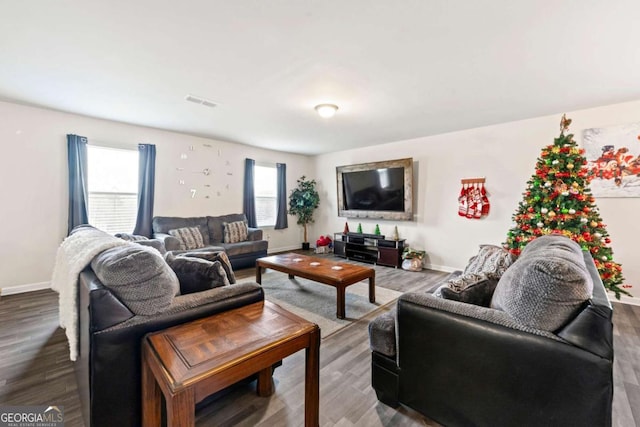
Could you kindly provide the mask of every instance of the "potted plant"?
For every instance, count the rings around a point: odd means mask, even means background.
[[[319,195],[316,189],[316,180],[306,180],[306,176],[302,176],[297,182],[297,187],[291,191],[289,198],[289,214],[298,216],[297,224],[302,225],[304,229],[304,240],[302,244],[302,249],[309,250],[309,244],[307,230],[307,224],[314,222],[313,217],[314,210],[319,206]]]
[[[404,250],[402,254],[402,259],[404,260],[402,264],[402,268],[406,270],[413,271],[422,271],[422,266],[423,260],[426,255],[426,251],[413,249],[407,246]]]

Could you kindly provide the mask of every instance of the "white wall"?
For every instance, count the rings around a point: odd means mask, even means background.
[[[412,157],[415,163],[414,186],[416,220],[411,222],[378,221],[383,234],[391,235],[394,225],[398,226],[400,236],[413,246],[427,250],[429,266],[446,270],[462,268],[481,243],[503,243],[514,212],[542,148],[552,142],[559,132],[560,114],[447,134],[333,153],[313,158],[113,122],[8,103],[0,102],[0,217],[2,228],[0,235],[0,287],[46,283],[50,278],[57,248],[66,234],[67,206],[66,133],[85,135],[92,141],[134,147],[141,142],[156,144],[157,150],[155,211],[157,215],[213,215],[242,211],[242,176],[244,157],[250,157],[259,162],[287,162],[287,189],[291,190],[299,176],[317,177],[321,199],[320,207],[315,216],[316,222],[310,229],[309,241],[314,242],[320,234],[329,234],[343,230],[345,219],[337,217],[335,166]],[[640,198],[597,199],[604,222],[608,225],[616,261],[622,263],[627,282],[636,286],[631,292],[640,295],[640,266],[635,237],[640,235],[640,222],[635,220],[640,209]],[[567,113],[574,120],[571,129],[579,142],[582,129],[637,122],[640,118],[640,101]],[[457,200],[461,178],[486,176],[491,203],[491,214],[483,220],[467,220],[457,216]],[[294,248],[302,241],[302,229],[295,224],[295,217],[289,217],[289,228],[285,230],[264,230],[270,237],[270,251]],[[191,184],[203,186],[205,175],[193,173],[205,167],[212,167],[215,184],[223,181],[231,187],[211,187],[222,192],[222,196],[190,197]],[[372,232],[377,221],[362,220],[364,232]],[[177,181],[188,172],[193,174],[182,187]],[[350,229],[355,230],[359,221],[349,220]],[[227,160],[233,176],[226,175]],[[180,160],[181,153],[187,154],[188,160]]]
[[[380,226],[382,234],[391,235],[394,226],[398,225],[399,235],[414,247],[426,250],[428,254],[427,264],[436,269],[450,270],[463,268],[470,257],[477,253],[479,243],[500,244],[506,240],[506,233],[512,225],[511,217],[521,199],[527,181],[534,172],[536,161],[543,147],[553,143],[553,139],[558,136],[561,113],[555,115],[456,132],[317,156],[315,162],[321,196],[321,211],[312,229],[313,236],[342,231],[347,219],[337,217],[336,166],[409,157],[414,158],[414,174],[415,222],[391,221],[348,220],[350,229],[355,232],[358,222],[362,223],[363,231],[372,233],[377,222]],[[640,223],[637,219],[640,208],[640,198],[603,198],[595,201],[611,236],[615,260],[623,265],[626,282],[636,286],[630,291],[640,297],[640,265],[636,239],[640,234]],[[640,101],[572,112],[566,114],[574,120],[570,130],[580,144],[582,129],[603,127],[640,121]],[[457,215],[457,200],[461,186],[460,178],[486,177],[486,186],[490,196],[491,211],[488,217],[480,220],[470,220]]]
[[[11,292],[10,287],[21,286],[26,290],[33,284],[46,286],[51,276],[57,248],[66,235],[68,203],[66,145],[66,134],[72,133],[88,137],[90,143],[137,149],[137,143],[155,144],[157,149],[155,215],[193,216],[216,215],[242,211],[242,190],[244,159],[249,156],[258,162],[287,163],[287,190],[293,189],[300,175],[313,176],[313,162],[311,157],[261,149],[248,146],[186,135],[9,103],[0,102],[0,225],[0,288],[4,288],[3,293]],[[289,217],[289,228],[284,230],[265,229],[263,233],[268,234],[270,251],[298,248],[302,239],[302,228],[295,223],[295,217]],[[199,172],[208,167],[213,171],[208,177]],[[196,198],[191,198],[190,188],[197,188]],[[185,161],[180,158],[182,153],[188,155]],[[179,184],[180,179],[186,180],[184,185]]]

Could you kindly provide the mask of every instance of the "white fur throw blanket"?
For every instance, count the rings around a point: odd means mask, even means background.
[[[77,230],[63,241],[58,249],[51,284],[51,288],[59,294],[59,322],[61,327],[65,329],[69,344],[71,361],[76,361],[78,353],[78,336],[79,332],[78,321],[78,297],[79,275],[86,266],[90,264],[93,258],[98,254],[107,249],[118,246],[131,244],[93,227],[85,227]]]

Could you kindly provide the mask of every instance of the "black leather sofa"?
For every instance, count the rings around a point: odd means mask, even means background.
[[[406,293],[398,299],[397,312],[388,312],[370,323],[370,335],[372,350],[372,384],[380,401],[393,407],[403,404],[446,426],[611,426],[613,386],[612,376],[613,356],[612,308],[591,256],[585,252],[584,257],[588,273],[594,282],[593,297],[569,323],[553,333],[528,329],[510,321],[492,309],[439,298],[427,293]]]
[[[79,319],[80,337],[79,356],[75,363],[75,368],[84,419],[87,426],[96,427],[139,427],[141,423],[141,340],[145,334],[263,300],[264,296],[262,288],[256,283],[245,283],[226,286],[186,295],[176,296],[168,310],[155,316],[135,315],[123,304],[98,280],[90,266],[80,274],[79,297]]]

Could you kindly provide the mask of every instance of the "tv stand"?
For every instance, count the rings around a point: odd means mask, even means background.
[[[334,255],[349,259],[397,268],[401,267],[402,262],[401,255],[404,249],[404,245],[405,239],[395,240],[386,240],[384,235],[380,235],[348,232],[350,233],[334,233]]]

